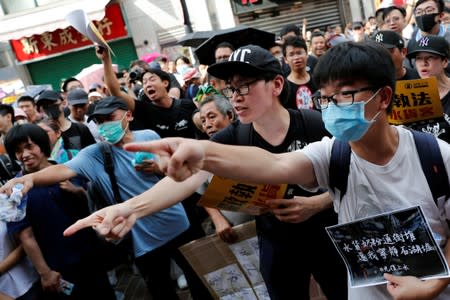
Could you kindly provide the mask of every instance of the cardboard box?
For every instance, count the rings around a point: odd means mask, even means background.
[[[238,236],[238,241],[232,244],[228,244],[224,242],[215,234],[193,241],[179,248],[193,268],[216,299],[239,299],[244,296],[245,299],[270,300],[267,290],[259,270],[259,252],[256,232],[255,221],[253,221],[233,227]]]

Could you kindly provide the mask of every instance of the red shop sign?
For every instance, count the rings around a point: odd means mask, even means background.
[[[58,29],[52,32],[46,32],[42,34],[24,38],[17,40],[11,40],[10,43],[18,61],[22,62],[44,57],[65,52],[69,50],[79,48],[93,43],[71,26],[63,29]],[[127,33],[119,4],[112,4],[105,7],[105,17],[100,21],[94,21],[95,25],[106,41],[122,37],[126,37]]]

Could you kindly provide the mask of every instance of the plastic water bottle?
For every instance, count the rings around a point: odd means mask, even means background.
[[[23,197],[22,193],[23,185],[21,184],[16,184],[13,188],[10,196],[8,197],[5,193],[0,194],[0,220],[7,222],[16,222],[21,220],[25,217],[26,213],[26,200],[22,201]]]
[[[151,153],[147,152],[136,152],[133,161],[132,160],[134,166],[135,165],[142,164],[144,160],[150,160],[154,159],[155,156]]]

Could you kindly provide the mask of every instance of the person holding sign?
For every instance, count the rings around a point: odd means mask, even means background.
[[[298,299],[309,299],[309,290],[311,274],[317,280],[329,300],[347,298],[345,267],[326,234],[324,227],[337,223],[337,217],[331,207],[331,200],[328,194],[321,191],[310,193],[294,185],[289,187],[291,199],[271,199],[266,206],[273,207],[268,213],[255,217],[260,247],[260,268],[271,298],[276,299],[291,299],[293,294]],[[287,100],[287,84],[282,75],[281,68],[278,60],[266,50],[258,46],[248,45],[236,50],[227,62],[222,62],[208,68],[212,75],[228,81],[227,87],[221,91],[229,97],[231,104],[235,107],[240,120],[215,134],[212,139],[225,144],[254,145],[276,153],[295,151],[330,134],[324,128],[319,112],[311,110],[289,110],[283,107],[283,102]],[[122,235],[133,226],[135,219],[150,214],[179,201],[194,191],[209,177],[209,173],[203,171],[185,181],[176,184],[170,177],[164,178],[153,188],[133,199],[126,205],[121,204],[101,210],[87,219],[81,220],[65,233],[70,234],[84,226],[90,226],[95,223],[100,233],[112,238]],[[125,218],[110,232],[109,222],[117,216]],[[295,270],[294,277],[287,269]],[[271,169],[267,168],[264,172],[271,173]],[[250,54],[242,60],[246,53]]]
[[[437,81],[438,91],[444,114],[442,118],[431,120],[428,122],[422,122],[411,125],[412,128],[419,131],[428,132],[445,141],[450,143],[450,80],[445,71],[447,67],[450,55],[448,41],[443,37],[433,35],[429,35],[421,38],[418,42],[414,44],[407,57],[411,59],[415,59],[415,64],[420,78],[426,78],[435,77]],[[425,101],[428,98],[426,94],[423,97]],[[430,98],[428,101],[432,101]]]
[[[341,197],[339,190],[329,189],[341,224],[362,218],[419,205],[423,208],[424,214],[434,234],[439,237],[447,262],[450,258],[449,230],[447,223],[450,202],[446,199],[437,206],[433,198],[418,156],[412,132],[400,126],[388,125],[387,116],[391,108],[395,85],[395,70],[389,54],[381,45],[372,42],[360,43],[349,42],[340,44],[327,51],[316,66],[314,77],[320,88],[320,102],[325,125],[334,136],[308,145],[300,151],[275,154],[256,147],[238,147],[211,142],[177,138],[169,138],[151,142],[130,144],[123,146],[130,151],[148,151],[158,155],[161,170],[182,184],[193,180],[193,174],[209,171],[219,176],[252,182],[279,184],[284,183],[298,184],[313,191],[320,187],[330,188],[329,168],[332,147],[335,140],[347,142],[351,148],[347,192]],[[349,289],[349,300],[418,299],[450,299],[450,278],[423,281],[411,276],[397,276],[385,273],[387,284]],[[102,220],[111,223],[112,219],[106,220],[102,213],[79,221],[64,233],[69,234],[83,227],[100,226],[103,234],[120,234],[126,227],[126,220],[120,221],[114,229],[102,227]],[[450,170],[450,145],[438,139],[437,141],[446,169]],[[126,216],[131,213],[122,208],[115,208],[117,216]],[[272,83],[260,83],[267,87]],[[292,235],[293,239],[302,237]]]

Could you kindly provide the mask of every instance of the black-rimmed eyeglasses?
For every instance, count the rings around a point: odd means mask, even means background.
[[[367,91],[374,91],[378,89],[378,88],[370,86],[354,90],[342,91],[329,96],[319,95],[317,97],[317,101],[320,106],[322,110],[327,108],[329,103],[329,102],[333,102],[336,106],[345,106],[353,104],[355,99],[355,94],[360,92]]]
[[[221,90],[222,93],[225,97],[230,98],[233,96],[234,92],[237,92],[238,95],[243,96],[247,95],[248,94],[250,90],[250,88],[251,87],[249,86],[262,79],[257,79],[243,84],[236,88],[229,86]]]

